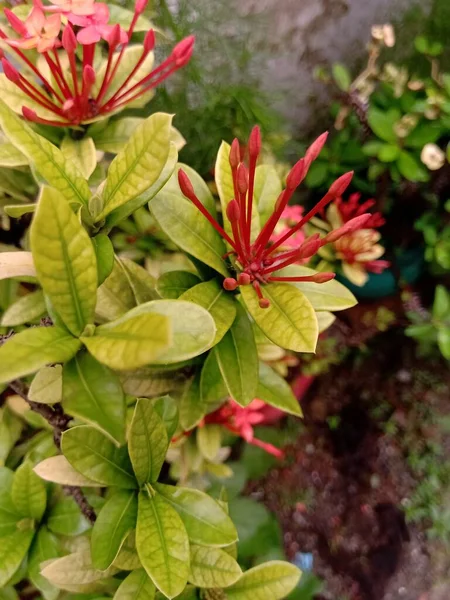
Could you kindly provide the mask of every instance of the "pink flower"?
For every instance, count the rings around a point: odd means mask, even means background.
[[[232,291],[243,285],[252,285],[259,298],[260,308],[269,308],[270,302],[263,294],[263,286],[272,282],[293,282],[308,281],[316,283],[324,283],[336,277],[334,273],[318,273],[306,276],[286,276],[276,273],[283,268],[314,256],[321,247],[361,228],[371,215],[360,215],[321,238],[319,233],[303,238],[303,228],[314,216],[322,211],[329,203],[342,195],[352,179],[353,172],[347,173],[334,182],[325,196],[305,215],[278,235],[273,235],[295,191],[305,177],[313,161],[317,158],[327,138],[327,133],[320,136],[308,149],[304,157],[297,162],[287,176],[286,187],[277,199],[273,212],[254,241],[251,238],[251,230],[256,166],[261,149],[261,136],[259,127],[255,126],[252,131],[247,145],[249,158],[248,167],[243,163],[238,140],[233,141],[229,155],[234,195],[227,205],[226,214],[231,227],[231,235],[227,233],[199,200],[187,175],[183,170],[179,170],[178,179],[181,191],[196,207],[230,246],[231,254],[235,255],[234,267],[238,273],[236,278],[230,276],[224,280],[223,285],[226,290]],[[301,232],[301,242],[286,251],[282,250],[290,240]],[[290,207],[289,215],[296,211],[297,219],[300,214],[298,208]]]
[[[279,236],[283,236],[288,233],[293,226],[301,219],[303,212],[303,207],[296,205],[286,206],[274,231],[271,237],[271,241],[275,241]],[[300,245],[304,240],[306,236],[303,230],[299,230],[296,234],[286,240],[284,248],[291,249]],[[303,260],[298,262],[304,262]]]
[[[96,10],[96,6],[95,0],[53,0],[53,4],[50,6],[44,8],[48,11],[64,13],[66,15],[71,15],[86,16],[93,15]]]
[[[5,14],[14,30],[22,36],[20,39],[13,39],[7,40],[10,46],[27,50],[36,48],[38,52],[43,53],[61,45],[58,39],[61,27],[61,19],[60,15],[52,15],[48,18],[46,18],[43,11],[36,4],[31,10],[30,14],[24,22],[20,21],[11,11],[5,8]]]
[[[115,30],[116,26],[108,24],[109,18],[109,10],[107,5],[103,3],[96,3],[94,6],[94,12],[87,16],[83,16],[75,14],[69,14],[68,19],[74,25],[81,27],[80,31],[77,34],[77,40],[80,44],[85,45],[94,44],[103,39],[109,42],[112,35]],[[128,41],[128,37],[125,31],[121,27],[117,30],[119,34],[118,44],[126,44]]]

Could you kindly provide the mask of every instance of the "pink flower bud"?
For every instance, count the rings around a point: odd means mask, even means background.
[[[112,28],[108,36],[107,42],[112,50],[116,48],[121,42],[121,28],[119,24],[115,24]]]
[[[241,163],[238,168],[237,175],[237,180],[238,190],[240,194],[246,194],[248,190],[248,171],[246,167],[243,163]]]
[[[195,41],[195,38],[192,34],[178,43],[173,49],[171,56],[175,63],[177,67],[181,67],[185,65],[190,59],[192,55]]]
[[[310,146],[307,150],[305,154],[305,160],[308,166],[317,158],[326,142],[328,137],[328,132],[325,132],[319,136]]]
[[[142,14],[147,6],[148,2],[148,0],[136,0],[135,9],[135,14],[138,15]]]
[[[306,174],[306,170],[305,159],[301,158],[292,168],[289,173],[286,179],[286,188],[290,190],[295,190],[299,186]]]
[[[316,233],[311,236],[304,241],[299,248],[299,258],[309,258],[317,253],[321,246],[320,234]]]
[[[90,65],[85,65],[84,69],[83,70],[83,80],[84,84],[88,87],[90,87],[94,84],[96,80],[96,76],[94,68]]]
[[[180,188],[184,196],[192,200],[192,197],[196,197],[195,191],[189,178],[185,172],[181,168],[178,172],[178,180]]]
[[[24,23],[9,9],[5,7],[4,13],[11,26],[19,35],[24,36],[28,36],[28,31]]]
[[[233,143],[232,141],[229,157],[230,166],[234,169],[235,169],[239,166],[240,162],[240,151],[239,142],[237,138],[234,138]]]
[[[259,304],[260,308],[265,309],[270,307],[270,300],[266,298],[263,298],[259,299]]]
[[[348,221],[344,226],[346,229],[346,233],[351,233],[360,229],[364,229],[367,223],[373,216],[369,213],[365,213],[354,218]]]
[[[244,272],[238,275],[238,280],[237,280],[239,285],[249,285],[251,281],[251,278],[249,274]]]
[[[62,36],[62,44],[64,48],[69,54],[75,52],[77,46],[77,42],[76,37],[70,24],[67,24],[64,29]]]
[[[259,126],[254,126],[249,137],[248,146],[249,154],[250,158],[256,159],[261,151],[262,144],[261,135],[261,131]]]
[[[328,272],[325,272],[321,273],[317,273],[312,276],[311,277],[311,281],[319,284],[328,282],[335,278],[335,273]]]
[[[230,291],[232,291],[236,289],[238,285],[236,279],[232,278],[226,278],[223,282],[223,286],[225,290]]]
[[[14,83],[16,83],[20,81],[20,75],[16,68],[5,58],[2,58],[1,63],[2,61],[3,70],[7,78]]]
[[[26,119],[33,122],[37,122],[38,121],[38,117],[36,112],[35,111],[24,106],[23,108],[22,106],[22,113],[25,119]]]
[[[235,199],[234,199],[229,202],[229,203],[227,207],[226,212],[228,218],[231,223],[239,221],[240,215],[240,209],[238,203]]]
[[[342,195],[345,191],[349,185],[353,177],[354,171],[351,171],[346,173],[337,179],[330,187],[328,193],[333,196],[338,197]]]
[[[153,29],[150,29],[146,34],[144,40],[143,45],[145,53],[149,53],[150,52],[154,49],[155,45],[155,33]]]

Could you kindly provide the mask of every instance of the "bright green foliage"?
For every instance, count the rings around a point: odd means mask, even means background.
[[[96,149],[93,139],[89,137],[85,137],[80,140],[75,140],[69,136],[66,136],[61,143],[61,151],[68,161],[77,168],[83,176],[87,179],[91,176],[97,164]]]
[[[190,557],[191,573],[189,581],[199,587],[204,588],[222,588],[230,586],[238,580],[241,576],[242,572],[237,562],[228,554],[224,551],[218,548],[208,548],[203,546],[191,545]]]
[[[181,296],[181,295],[200,282],[200,278],[196,275],[188,271],[169,271],[161,275],[157,283],[157,291],[163,298],[170,299],[175,299]]]
[[[288,383],[269,366],[261,361],[259,364],[259,381],[256,396],[267,403],[280,409],[287,413],[293,414],[297,416],[302,416],[301,408],[297,399],[293,393],[291,388]]]
[[[11,498],[16,508],[17,512],[25,517],[29,517],[39,522],[46,508],[47,498],[46,491],[43,481],[34,473],[30,463],[24,462],[15,472],[11,490]]]
[[[126,577],[117,590],[114,596],[114,600],[154,600],[156,590],[154,585],[144,569],[137,569],[133,571]]]
[[[0,322],[1,326],[12,327],[26,323],[32,322],[44,315],[46,311],[44,296],[42,291],[38,290],[20,298],[10,306],[8,308],[3,315]]]
[[[61,365],[53,365],[55,366],[44,367],[38,371],[31,384],[29,389],[28,396],[32,401],[48,404],[54,404],[61,401],[62,397],[62,369]]]
[[[279,561],[274,561],[257,566],[245,572],[238,582],[226,590],[227,599],[232,600],[280,600],[290,593],[297,584],[300,578],[301,572],[293,565]]]

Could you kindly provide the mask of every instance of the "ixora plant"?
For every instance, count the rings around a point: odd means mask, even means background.
[[[29,16],[19,7],[6,15],[19,37],[3,36],[2,49],[22,59],[23,70],[16,71],[5,58],[2,97],[14,97],[14,110],[0,99],[0,125],[6,140],[1,150],[4,173],[14,172],[17,189],[22,181],[33,183],[21,197],[4,190],[8,216],[34,213],[21,251],[11,247],[0,253],[1,315],[0,385],[12,391],[1,408],[0,481],[0,586],[13,598],[15,584],[34,586],[46,600],[55,600],[62,591],[67,598],[166,598],[224,600],[275,600],[287,597],[301,576],[296,566],[277,560],[241,572],[237,533],[229,516],[225,493],[214,498],[206,493],[213,478],[230,475],[225,463],[230,433],[280,456],[280,451],[256,438],[252,426],[264,422],[266,405],[301,417],[301,409],[287,382],[262,358],[271,352],[314,352],[319,332],[331,325],[333,312],[356,304],[353,295],[329,274],[304,266],[322,248],[362,228],[373,216],[361,213],[323,234],[304,235],[303,227],[345,191],[352,174],[342,176],[317,205],[286,229],[286,206],[327,140],[321,135],[289,173],[284,190],[275,168],[258,163],[261,141],[257,126],[249,139],[248,164],[235,142],[220,147],[215,172],[222,214],[205,182],[188,166],[178,164],[171,114],[157,113],[145,119],[115,117],[90,125],[93,110],[102,119],[125,105],[117,99],[136,84],[143,92],[188,60],[193,41],[183,41],[156,75],[147,59],[153,35],[145,35],[144,48],[128,44],[142,17],[143,4],[138,3],[135,13],[119,12],[128,31],[107,22],[104,4],[69,2],[47,6],[35,5]],[[160,230],[184,255],[183,268],[162,273],[156,281],[144,267],[115,253],[110,237],[115,227],[139,211],[149,210]],[[57,120],[31,104],[27,81],[41,94],[47,95]],[[54,90],[67,84],[69,98],[59,105]],[[128,55],[144,57],[137,68],[124,67]],[[101,39],[106,39],[107,57],[101,59]],[[99,87],[97,93],[91,80],[93,64]],[[38,52],[28,59],[23,58],[30,47]]]

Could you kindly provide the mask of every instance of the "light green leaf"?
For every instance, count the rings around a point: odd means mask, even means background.
[[[157,281],[156,288],[161,297],[165,299],[176,299],[186,292],[201,281],[197,275],[188,271],[176,271],[169,271],[161,275]]]
[[[37,203],[27,203],[23,204],[15,204],[5,205],[3,208],[4,212],[9,216],[13,218],[19,218],[26,214],[34,213],[37,207]]]
[[[368,112],[368,121],[371,128],[376,135],[383,140],[390,143],[396,143],[397,137],[393,127],[400,117],[399,112],[395,110],[385,111],[372,106]]]
[[[13,144],[9,143],[0,144],[0,166],[10,168],[28,165],[28,160]]]
[[[298,416],[302,416],[300,405],[288,383],[270,367],[261,361],[259,364],[259,381],[256,396],[265,402],[288,413]]]
[[[156,590],[154,585],[144,569],[137,569],[129,574],[123,581],[115,593],[113,600],[154,600]]]
[[[82,337],[81,340],[97,360],[113,369],[120,370],[127,370],[142,367],[158,359],[170,346],[172,336],[170,319],[159,314],[150,313],[138,315],[128,319],[115,321],[98,327],[93,337]]]
[[[228,515],[216,501],[205,493],[195,489],[179,487],[157,483],[153,486],[157,491],[178,513],[184,525],[191,543],[199,544],[212,547],[222,547],[233,543],[238,540],[236,528]]]
[[[12,380],[34,373],[47,364],[63,362],[70,360],[80,348],[80,342],[64,331],[55,327],[29,328],[17,334],[0,347],[0,383],[6,383]]]
[[[24,154],[49,184],[55,188],[68,203],[87,204],[91,195],[88,184],[76,167],[67,160],[59,149],[46,139],[37,134],[2,101],[0,101],[0,124],[3,131],[16,148]]]
[[[414,154],[402,150],[400,154],[399,158],[396,164],[399,170],[401,175],[409,181],[416,182],[424,182],[428,181],[429,177],[428,173],[424,167],[420,163],[413,155]]]
[[[162,420],[166,429],[167,434],[169,441],[173,436],[177,428],[179,419],[178,406],[178,402],[169,395],[165,395],[158,398],[153,398],[151,401],[154,410]]]
[[[439,326],[437,333],[437,340],[439,349],[445,359],[450,360],[450,327],[446,326]]]
[[[181,295],[180,300],[184,300],[195,303],[203,307],[210,313],[214,320],[217,329],[213,344],[214,345],[218,344],[225,334],[230,328],[236,316],[236,301],[221,285],[215,278],[207,282],[200,283],[187,291]]]
[[[116,154],[122,150],[130,138],[130,136],[136,129],[140,125],[144,122],[144,118],[132,117],[126,117],[111,121],[105,126],[101,128],[98,132],[94,130],[89,130],[89,134],[94,138],[96,149],[109,153]]]
[[[432,313],[434,319],[440,320],[444,320],[450,317],[450,292],[442,285],[436,285],[435,296],[433,304]]]
[[[2,537],[0,545],[0,587],[3,587],[14,574],[19,567],[29,548],[34,536],[34,530],[28,529],[26,530],[18,530]]]
[[[12,304],[4,313],[1,319],[1,326],[6,327],[13,327],[27,323],[29,323],[43,316],[46,312],[44,296],[42,291],[38,290],[21,297]]]
[[[88,426],[76,426],[63,433],[61,444],[63,454],[74,468],[80,473],[89,479],[101,484],[122,487],[128,489],[136,488],[136,481],[132,473],[132,468],[126,447],[118,448],[106,437],[96,429]]]
[[[149,117],[135,130],[127,144],[110,165],[103,193],[104,208],[98,216],[97,220],[102,219],[114,210],[141,195],[147,190],[158,180],[169,157],[170,141],[170,132],[172,116],[162,113],[155,113]]]
[[[396,145],[392,144],[383,144],[380,149],[378,153],[378,159],[383,162],[389,163],[394,161],[398,159],[400,152],[400,147]]]
[[[82,551],[76,552],[49,562],[42,569],[41,574],[52,584],[56,587],[63,590],[73,591],[75,586],[85,586],[109,577],[115,574],[118,570],[113,567],[103,571],[94,568],[91,563],[90,551],[88,549]]]
[[[197,441],[198,449],[205,458],[210,461],[214,461],[221,447],[222,439],[222,427],[219,425],[210,424],[212,425],[205,425],[202,427],[197,428]]]
[[[136,545],[139,557],[143,566],[157,588],[170,599],[181,593],[186,585],[189,573],[189,543],[187,534],[182,521],[175,510],[163,497],[158,494],[151,496],[148,490],[144,490],[139,493],[138,519],[136,533]]]
[[[183,428],[186,432],[194,428],[203,418],[206,413],[206,407],[202,402],[200,394],[200,373],[198,373],[193,377],[186,381],[181,398],[180,405],[180,421]]]
[[[116,374],[87,353],[81,353],[64,366],[63,375],[63,406],[67,413],[83,420],[97,428],[111,439],[118,445],[125,444],[125,421],[126,409],[125,398],[119,378]]]
[[[347,92],[350,87],[352,79],[350,73],[347,68],[347,67],[340,63],[334,63],[332,66],[332,74],[335,81],[340,90]]]
[[[25,106],[35,111],[41,118],[54,119],[55,115],[50,111],[46,109],[40,104],[32,99],[12,81],[8,79],[4,73],[0,73],[0,97],[8,106],[12,110],[17,114],[22,116],[22,107]],[[41,86],[40,91],[50,102],[51,99],[43,88]],[[25,69],[29,68],[23,62]],[[18,56],[18,61],[22,61],[21,60]]]
[[[228,587],[234,583],[241,577],[242,573],[240,566],[232,557],[223,550],[219,548],[212,548],[196,545],[191,545],[190,550],[190,558],[191,572],[188,580],[199,588],[224,588]]]
[[[218,152],[215,165],[215,180],[221,204],[225,231],[229,234],[231,234],[231,225],[226,216],[226,209],[229,203],[234,197],[234,188],[231,167],[229,161],[230,145],[223,141]]]
[[[130,571],[141,568],[141,563],[138,556],[136,548],[135,535],[135,531],[132,531],[125,540],[114,562],[114,566],[122,570]]]
[[[65,536],[79,536],[90,528],[90,524],[81,512],[79,507],[72,497],[61,497],[58,501],[50,510],[46,520],[48,528],[54,533]]]
[[[328,329],[332,325],[336,319],[335,315],[333,313],[326,311],[320,311],[315,313],[318,321],[319,333],[321,333]]]
[[[216,333],[216,326],[210,313],[197,304],[181,300],[158,300],[139,305],[119,320],[125,323],[131,318],[135,318],[139,315],[159,315],[170,323],[172,330],[171,346],[148,362],[148,364],[171,364],[187,360],[201,354],[212,346]]]
[[[246,407],[256,396],[258,377],[258,354],[251,324],[245,310],[236,302],[237,315],[233,324],[218,345],[214,347],[214,351],[220,371],[230,394],[235,401]]]
[[[120,258],[120,263],[127,278],[135,299],[135,303],[139,305],[158,298],[155,288],[155,281],[148,271],[128,258]]]
[[[61,151],[68,161],[75,166],[86,179],[89,179],[96,167],[97,163],[96,148],[93,140],[91,137],[87,137],[77,140],[73,139],[70,135],[66,135],[63,139],[60,147]]]
[[[318,323],[313,307],[304,294],[298,289],[290,284],[280,283],[274,284],[263,285],[263,293],[270,301],[270,308],[260,308],[258,296],[252,286],[241,286],[241,294],[248,311],[265,335],[274,343],[285,349],[301,352],[314,352],[316,347],[318,332]]]
[[[87,233],[68,204],[61,201],[60,195],[55,189],[44,187],[41,195],[36,213],[31,226],[30,239],[32,254],[39,280],[45,292],[50,298],[55,309],[69,330],[76,336],[80,335],[87,324],[93,321],[96,300],[97,278],[97,266],[94,248]]]
[[[281,561],[270,561],[246,571],[238,581],[226,590],[227,600],[280,600],[286,597],[297,585],[301,576],[301,572],[295,565]]]
[[[33,468],[29,462],[24,462],[15,472],[12,485],[11,496],[18,512],[24,517],[28,517],[40,521],[46,508],[47,498],[45,486],[40,478],[33,472]]]
[[[90,479],[89,479],[74,469],[64,456],[58,455],[43,460],[34,467],[34,472],[40,477],[46,481],[48,481],[62,485],[92,487],[99,487],[99,483]]]
[[[201,371],[200,382],[200,396],[198,401],[203,408],[204,412],[211,410],[211,406],[214,406],[227,397],[229,393],[226,383],[220,370],[215,351],[211,351],[204,363]]]
[[[108,6],[109,10],[110,23],[120,23],[125,30],[129,27],[134,17],[135,13],[121,6],[112,3],[111,6]],[[146,31],[153,29],[157,32],[159,31],[150,20],[143,15],[140,15],[136,22],[134,30],[135,32]]]
[[[137,496],[134,490],[117,490],[107,501],[99,513],[91,534],[91,549],[92,563],[95,568],[102,570],[109,568],[117,556],[123,543],[131,530],[136,528],[137,510]]]
[[[275,167],[271,165],[260,165],[256,167],[254,193],[254,198],[260,217],[261,225],[265,224],[272,213],[274,209],[276,201],[282,191],[282,183]]]
[[[128,278],[121,261],[117,258],[113,258],[113,267],[111,273],[97,290],[97,296],[96,315],[100,321],[109,321],[115,319],[123,315],[129,310],[136,306],[136,301]]]
[[[295,282],[292,284],[302,292],[307,298],[316,311],[337,311],[346,309],[356,305],[357,301],[353,294],[341,283],[334,279],[330,281],[322,284],[310,282]],[[277,272],[277,275],[290,276],[307,276],[314,275],[318,271],[299,265],[292,265]]]
[[[47,404],[54,404],[61,401],[62,397],[62,365],[55,365],[53,366],[44,367],[38,371],[30,386],[28,394],[29,399],[36,402]]]
[[[59,594],[59,590],[49,583],[41,574],[41,563],[59,556],[58,546],[56,539],[45,526],[41,526],[39,529],[31,547],[29,559],[28,575],[33,585],[39,589],[46,600],[56,600]]]
[[[164,423],[155,410],[150,400],[144,399],[138,399],[136,404],[132,421],[129,432],[129,439],[128,443],[130,456],[135,474],[139,484],[156,481],[158,477],[163,464],[169,443],[169,441]]]
[[[111,241],[107,235],[103,234],[100,234],[91,239],[92,241],[96,255],[97,265],[98,285],[101,286],[106,279],[111,275],[114,267],[114,248]]]
[[[180,194],[167,192],[163,189],[149,204],[151,212],[166,235],[178,246],[184,251],[211,267],[226,277],[228,273],[225,263],[222,258],[226,252],[226,247],[219,234],[193,204]]]

